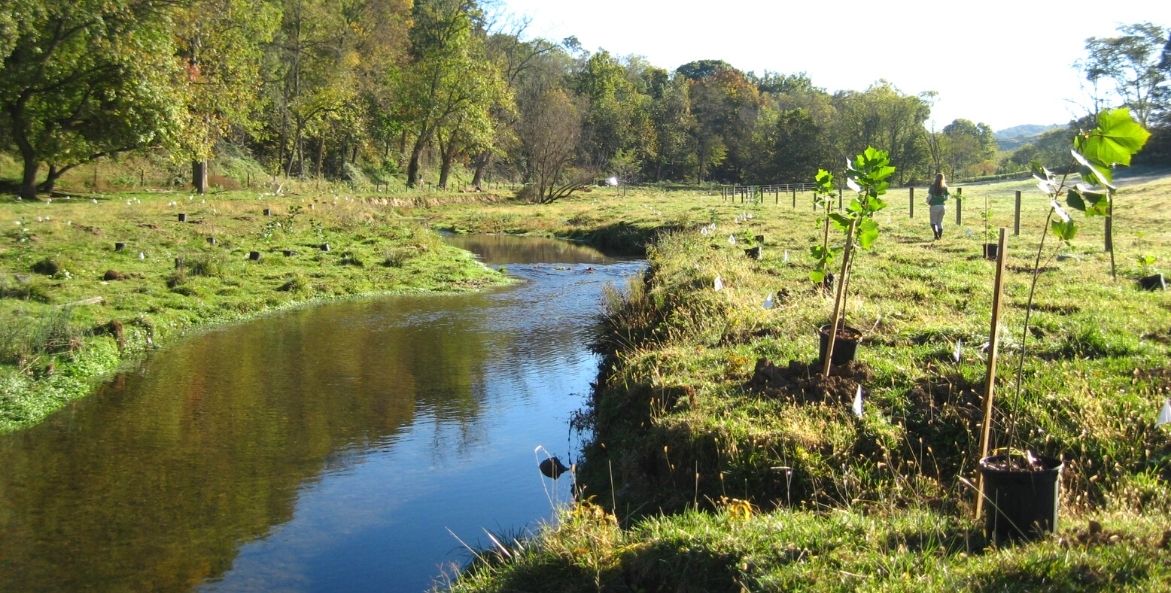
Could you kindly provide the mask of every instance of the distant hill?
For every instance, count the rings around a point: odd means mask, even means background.
[[[1061,127],[1057,125],[1045,125],[1028,124],[1015,126],[994,132],[994,136],[1000,149],[1004,151],[1012,151],[1032,141],[1042,134],[1053,129]]]

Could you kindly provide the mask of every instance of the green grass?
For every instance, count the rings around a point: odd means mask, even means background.
[[[851,416],[848,395],[756,389],[749,385],[759,361],[806,367],[817,357],[816,327],[827,322],[832,302],[809,284],[807,251],[820,237],[807,193],[757,205],[722,202],[719,194],[640,194],[625,198],[588,195],[548,208],[513,205],[417,213],[444,227],[575,237],[616,223],[658,239],[649,250],[650,271],[624,296],[612,294],[597,348],[606,355],[605,370],[581,423],[595,432],[578,477],[585,494],[613,511],[617,519],[576,536],[565,521],[526,546],[529,555],[469,574],[456,590],[517,590],[552,582],[550,590],[789,590],[954,590],[1027,590],[1048,582],[1046,590],[1079,590],[1079,581],[1096,590],[1160,590],[1168,585],[1164,551],[1150,552],[1171,506],[1171,434],[1153,421],[1171,382],[1171,308],[1167,294],[1138,290],[1138,254],[1154,253],[1165,266],[1171,258],[1171,213],[1157,206],[1171,186],[1166,178],[1123,187],[1117,197],[1115,233],[1119,279],[1112,281],[1101,220],[1091,220],[1061,258],[1045,256],[1018,398],[1013,387],[1031,268],[1048,202],[1025,182],[964,187],[964,225],[954,225],[955,205],[949,207],[944,240],[932,242],[923,205],[910,219],[906,189],[889,193],[890,209],[877,215],[883,232],[874,251],[862,253],[854,269],[847,318],[866,333],[859,354],[866,405],[862,419]],[[985,366],[979,347],[989,336],[994,264],[982,258],[984,197],[989,198],[991,225],[1009,227],[994,444],[1065,456],[1060,537],[999,552],[968,536],[979,531],[971,519]],[[908,512],[951,526],[932,528],[932,538],[965,542],[956,552],[885,551],[861,542],[838,553],[857,557],[858,570],[847,569],[845,559],[818,565],[772,557],[799,536],[777,524],[820,526],[839,515],[881,534],[886,524],[903,522]],[[1061,547],[1104,512],[1118,518],[1119,546]],[[734,526],[715,518],[726,496],[771,511]],[[674,525],[683,544],[663,545],[650,530],[660,524]],[[1015,191],[1025,192],[1020,236],[1012,236]],[[756,262],[743,254],[763,234],[765,257]],[[624,549],[656,548],[647,562],[623,555]],[[559,538],[584,538],[571,552],[557,551]],[[613,541],[610,552],[599,556],[585,543]],[[956,339],[967,345],[960,363],[950,360]],[[775,539],[753,540],[748,534],[780,529]],[[715,574],[722,584],[695,580],[700,572]],[[817,538],[835,538],[833,525],[824,525]],[[704,236],[697,229],[714,221],[718,231]],[[761,304],[771,293],[779,306],[767,311]],[[717,275],[726,288],[712,290]]]
[[[5,428],[27,426],[141,351],[197,328],[321,300],[391,292],[477,288],[502,279],[442,244],[427,228],[563,236],[630,251],[650,240],[649,271],[625,292],[611,292],[596,345],[606,363],[590,408],[577,420],[596,434],[578,474],[584,497],[605,506],[578,504],[556,525],[506,551],[490,551],[453,586],[458,590],[1021,590],[1164,590],[1168,583],[1166,546],[1158,546],[1171,506],[1171,435],[1152,421],[1171,384],[1171,305],[1167,294],[1139,291],[1137,255],[1151,253],[1165,269],[1171,259],[1171,212],[1159,207],[1171,179],[1124,186],[1117,198],[1115,232],[1119,278],[1113,281],[1097,220],[1041,274],[1020,398],[1012,389],[1031,263],[1047,203],[1026,181],[964,187],[964,225],[956,227],[951,205],[943,241],[931,242],[923,205],[909,218],[906,189],[891,191],[876,249],[859,255],[846,316],[865,333],[859,353],[867,407],[861,420],[850,415],[848,397],[751,386],[759,360],[800,369],[817,357],[816,327],[826,322],[832,302],[809,284],[807,251],[820,237],[808,195],[767,197],[759,206],[722,201],[718,193],[592,191],[550,206],[457,195],[271,197],[235,192],[202,198],[176,194],[132,194],[36,203],[1,203],[0,329],[0,407]],[[981,258],[983,198],[989,198],[991,225],[1011,227],[1015,191],[1025,194],[1021,234],[1009,240],[996,426],[997,446],[1012,445],[1065,456],[1060,532],[1056,538],[1003,550],[987,547],[970,515],[985,365],[977,349],[989,332],[993,264]],[[967,345],[961,363],[949,360],[957,338]],[[744,256],[763,234],[763,260]],[[761,307],[770,294],[778,307]],[[715,234],[698,232],[714,222]]]
[[[962,591],[1110,591],[1161,592],[1171,580],[1170,554],[1157,521],[1105,515],[1063,533],[1061,537],[1022,547],[985,547],[980,534],[964,521],[933,512],[914,509],[873,515],[854,512],[755,511],[741,501],[730,500],[712,512],[691,511],[649,518],[628,529],[621,529],[614,518],[587,504],[560,514],[558,526],[545,528],[529,542],[485,551],[450,588],[456,592],[519,591],[682,591],[686,592],[805,591],[820,593],[867,591],[901,591],[923,593]]]
[[[466,252],[447,246],[438,235],[415,220],[402,217],[385,197],[347,195],[278,196],[235,191],[199,197],[171,191],[47,199],[31,203],[9,199],[0,202],[0,391],[0,432],[34,424],[68,401],[88,394],[96,382],[143,352],[195,329],[240,320],[269,312],[327,300],[393,293],[470,290],[506,281],[502,275],[479,264]]]

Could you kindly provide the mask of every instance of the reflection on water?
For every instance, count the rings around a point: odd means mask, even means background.
[[[490,264],[560,263],[564,264],[581,263],[610,263],[615,261],[590,247],[565,241],[534,239],[520,239],[516,237],[504,235],[452,235],[447,237],[448,242],[461,248],[477,254],[481,261]]]
[[[568,499],[568,479],[555,484],[537,473],[534,448],[540,444],[565,458],[578,447],[566,421],[582,404],[598,360],[584,347],[602,287],[640,270],[640,262],[609,263],[598,255],[564,255],[559,243],[524,250],[523,258],[550,257],[559,264],[513,264],[494,238],[489,259],[528,281],[516,288],[483,294],[362,301],[298,311],[215,331],[155,354],[139,371],[121,375],[94,395],[29,430],[0,438],[0,591],[51,592],[422,591],[440,571],[438,565],[463,562],[467,555],[456,538],[472,543],[484,540],[483,529],[513,534],[549,515],[551,505]]]

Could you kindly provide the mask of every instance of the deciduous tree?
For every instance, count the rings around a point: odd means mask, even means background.
[[[182,99],[176,92],[176,82],[184,72],[174,57],[176,53],[170,26],[174,3],[166,0],[48,0],[36,3],[18,1],[5,9],[3,45],[9,48],[0,71],[0,138],[5,146],[15,147],[23,163],[20,196],[35,198],[39,165],[47,162],[49,169],[41,189],[51,191],[57,178],[68,169],[97,158],[146,146],[173,142],[182,121]]]
[[[1085,61],[1079,64],[1088,81],[1096,85],[1103,82],[1108,84],[1123,106],[1128,107],[1143,128],[1149,125],[1153,113],[1171,97],[1171,88],[1165,84],[1169,79],[1167,68],[1159,68],[1164,58],[1164,48],[1169,42],[1168,29],[1146,22],[1120,26],[1117,30],[1122,34],[1116,37],[1104,38],[1093,37],[1086,40],[1085,47],[1089,55]],[[1101,108],[1109,106],[1095,106]]]

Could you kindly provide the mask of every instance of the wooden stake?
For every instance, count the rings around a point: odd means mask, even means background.
[[[1006,257],[1006,228],[1000,227],[999,232],[997,262],[995,278],[989,344],[989,353],[987,364],[984,399],[983,422],[981,430],[980,455],[978,459],[984,459],[988,455],[990,443],[990,431],[993,420],[993,404],[999,341],[998,337],[1004,264]],[[983,510],[984,494],[983,475],[977,472],[977,494],[975,518],[979,519]]]
[[[826,351],[824,357],[822,373],[823,377],[829,377],[832,362],[832,356],[841,319],[845,298],[846,277],[853,244],[854,234],[857,224],[857,218],[851,221],[843,256],[842,264],[838,280],[835,301]]]

